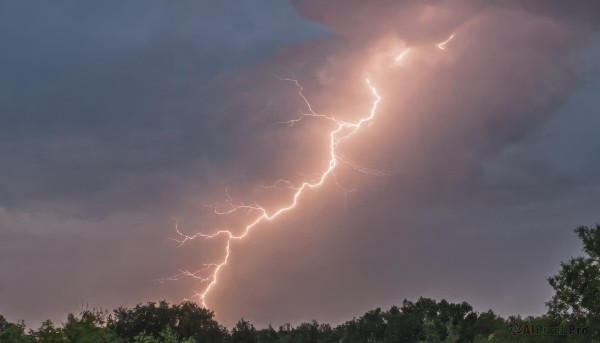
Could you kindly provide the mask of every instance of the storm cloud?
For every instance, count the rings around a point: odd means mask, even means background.
[[[295,118],[304,107],[294,84],[278,78],[298,78],[316,111],[351,120],[367,112],[373,99],[363,79],[369,76],[383,99],[376,120],[339,149],[363,166],[389,171],[385,176],[365,175],[343,166],[335,179],[351,192],[346,194],[332,182],[304,196],[297,210],[254,231],[244,242],[234,242],[232,257],[207,301],[225,324],[243,317],[261,325],[314,319],[337,322],[379,305],[386,307],[417,296],[469,301],[479,310],[493,309],[503,314],[540,314],[551,293],[545,279],[558,270],[560,261],[579,251],[572,228],[600,220],[600,161],[597,157],[598,101],[599,7],[595,2],[521,1],[304,1],[191,2],[166,5],[159,2],[33,5],[20,2],[0,4],[0,69],[0,292],[0,313],[33,321],[63,315],[81,301],[108,307],[160,299],[178,301],[203,287],[194,280],[160,283],[156,279],[222,259],[223,242],[216,239],[179,247],[166,239],[174,235],[174,216],[184,232],[214,231],[213,218],[202,204],[225,205],[225,190],[238,201],[272,204],[286,195],[262,188],[283,177],[296,182],[323,169],[327,158],[328,123],[311,118],[291,127],[278,123]],[[396,66],[392,59],[406,47],[411,50]],[[444,51],[436,45],[455,34]]]

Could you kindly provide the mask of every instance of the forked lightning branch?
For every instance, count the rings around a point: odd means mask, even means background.
[[[298,87],[298,95],[306,105],[306,113],[302,113],[300,117],[284,122],[290,126],[309,117],[325,120],[334,124],[334,128],[329,134],[328,146],[329,158],[326,169],[321,172],[318,178],[295,185],[291,182],[286,180],[277,180],[271,188],[292,190],[293,194],[289,200],[270,212],[260,205],[239,205],[227,194],[228,209],[224,210],[211,206],[215,214],[225,216],[234,214],[240,211],[248,213],[256,213],[255,217],[244,225],[241,234],[235,235],[232,230],[221,230],[211,233],[200,232],[189,235],[182,232],[176,223],[175,227],[178,237],[171,239],[181,246],[196,239],[209,240],[218,237],[225,237],[225,243],[223,257],[219,262],[202,264],[201,268],[194,271],[182,270],[177,274],[158,281],[178,280],[185,278],[194,278],[205,288],[191,297],[199,300],[203,306],[207,307],[206,302],[208,294],[219,284],[219,275],[223,268],[228,264],[231,253],[231,243],[235,240],[242,240],[263,223],[275,220],[286,213],[293,210],[306,192],[320,187],[331,179],[335,182],[335,169],[342,164],[346,164],[357,171],[372,174],[382,174],[382,172],[362,167],[339,153],[338,148],[343,141],[350,139],[366,125],[371,124],[377,114],[378,106],[382,100],[375,85],[368,78],[364,80],[366,89],[371,93],[373,99],[369,112],[355,122],[344,121],[333,116],[321,114],[314,111],[310,102],[303,92],[303,88],[298,80],[281,78],[281,81],[293,82]],[[397,65],[412,51],[407,48],[394,55],[393,62]],[[450,42],[454,37],[454,33],[445,40],[436,45],[438,49],[445,50]]]

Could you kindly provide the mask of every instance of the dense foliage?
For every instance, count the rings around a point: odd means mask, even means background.
[[[600,224],[593,228],[581,227],[575,230],[583,243],[583,250],[586,256],[574,258],[562,263],[560,273],[548,279],[556,293],[547,304],[549,308],[548,314],[538,317],[511,317],[504,319],[491,311],[478,313],[467,302],[453,303],[420,297],[416,302],[405,300],[400,307],[393,306],[385,312],[379,308],[334,327],[314,321],[297,325],[284,324],[276,330],[272,327],[257,329],[249,322],[242,319],[229,331],[214,319],[214,313],[191,302],[171,305],[165,302],[141,304],[131,308],[120,307],[112,312],[97,310],[85,310],[78,315],[68,314],[67,321],[57,326],[48,319],[36,330],[27,330],[23,322],[10,323],[0,314],[0,343],[218,343],[325,343],[334,342],[353,343],[450,342],[455,343],[478,342],[600,342]]]
[[[567,262],[560,263],[562,268],[559,274],[547,279],[556,292],[552,299],[547,303],[551,316],[559,318],[566,318],[574,322],[586,323],[600,331],[600,224],[594,228],[580,227],[575,230],[582,242],[585,256],[572,258]],[[595,335],[600,335],[596,330]]]

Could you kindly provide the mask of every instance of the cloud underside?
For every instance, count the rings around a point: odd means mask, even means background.
[[[0,85],[3,114],[0,183],[0,310],[29,318],[49,316],[83,299],[112,306],[162,298],[177,301],[204,287],[194,279],[162,284],[153,280],[222,259],[223,240],[194,242],[180,249],[164,239],[174,235],[172,216],[177,218],[186,232],[211,231],[222,225],[238,228],[247,218],[214,219],[202,204],[226,205],[225,188],[236,201],[259,202],[275,209],[290,194],[262,188],[283,177],[297,183],[323,170],[327,163],[329,122],[309,117],[292,127],[279,124],[307,110],[294,85],[275,76],[299,79],[316,112],[352,121],[368,112],[373,100],[364,78],[371,79],[382,99],[375,121],[339,147],[343,154],[365,167],[389,171],[385,176],[366,175],[344,165],[335,172],[338,183],[354,192],[346,194],[333,182],[304,195],[297,210],[272,223],[259,226],[246,241],[233,244],[231,263],[221,271],[219,284],[206,301],[227,324],[243,317],[260,324],[316,319],[336,322],[376,306],[388,306],[407,297],[426,296],[468,301],[483,311],[490,307],[503,313],[539,314],[550,293],[544,278],[558,269],[559,261],[578,251],[571,229],[597,220],[599,162],[587,149],[570,144],[586,125],[598,125],[598,118],[570,116],[569,98],[589,85],[596,52],[589,44],[595,40],[600,7],[584,0],[566,7],[562,1],[453,2],[304,1],[243,13],[226,4],[212,12],[196,6],[187,13],[183,7],[166,16],[157,8],[122,8],[100,12],[92,26],[60,19],[92,15],[82,8],[51,12],[36,24],[54,36],[55,51],[35,37],[35,25],[20,33],[32,43],[19,55],[16,38],[4,33],[0,41],[14,50],[3,62],[14,67],[10,84]],[[222,13],[232,20],[227,25],[209,21],[209,13]],[[261,25],[272,16],[291,19],[297,29],[282,30],[289,22],[281,18]],[[557,146],[578,158],[565,159],[554,152]],[[121,15],[146,12],[130,24]],[[13,13],[28,16],[28,8],[12,8]],[[592,161],[573,171],[572,161]],[[410,52],[396,64],[393,59],[407,48]],[[87,27],[79,37],[67,28]],[[586,114],[588,96],[576,110]],[[570,136],[557,134],[565,127],[574,128]],[[94,36],[105,47],[95,52]],[[212,25],[223,25],[211,36],[208,32]],[[454,34],[443,51],[437,46]],[[173,23],[182,14],[182,24]]]

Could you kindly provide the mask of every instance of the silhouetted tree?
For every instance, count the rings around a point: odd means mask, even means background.
[[[267,328],[258,331],[257,333],[258,341],[260,343],[274,343],[278,342],[279,335],[278,334],[273,328],[270,324]]]
[[[99,310],[86,310],[81,312],[78,316],[71,314],[68,315],[67,321],[63,326],[62,331],[66,337],[68,342],[87,343],[120,343],[124,341],[116,335],[111,329],[105,326],[106,322],[106,312]]]
[[[157,304],[151,301],[145,305],[138,304],[132,309],[121,307],[113,311],[114,315],[109,322],[108,326],[114,330],[117,334],[128,342],[134,341],[135,337],[143,333],[154,338],[160,337],[160,334],[168,328],[172,329],[179,338],[183,339],[192,338],[198,343],[214,343],[223,342],[227,335],[227,330],[221,326],[213,319],[214,313],[208,309],[202,308],[192,302],[184,302],[178,305],[169,305],[166,301],[162,301]]]
[[[25,325],[23,321],[16,323],[10,323],[0,314],[0,342],[15,343],[28,343],[32,341],[30,337],[25,333]]]
[[[154,337],[143,332],[135,337],[134,343],[193,343],[195,342],[193,338],[188,338],[181,341],[178,336],[175,332],[171,327],[168,327],[159,333],[159,338],[154,338]]]
[[[548,303],[550,316],[567,319],[578,325],[587,325],[591,328],[590,337],[600,338],[600,224],[592,228],[581,226],[575,230],[583,245],[583,250],[586,256],[572,258],[567,262],[562,262],[559,274],[548,279],[549,283],[555,289],[555,294]]]
[[[480,342],[489,340],[491,335],[498,331],[508,331],[507,329],[509,324],[503,319],[499,316],[495,314],[491,309],[487,312],[481,313],[477,319],[476,323],[474,325],[473,329]],[[474,340],[477,341],[477,339]]]
[[[417,309],[414,303],[404,299],[402,309],[394,306],[384,315],[386,322],[386,329],[383,342],[389,343],[396,342],[405,342],[409,343],[414,342],[418,342],[423,335],[423,313]]]
[[[214,318],[214,313],[206,308],[202,308],[193,302],[186,301],[178,305],[173,305],[177,318],[177,324],[173,330],[181,337],[192,337],[198,343],[206,343],[223,342],[228,335],[227,329],[219,324]]]
[[[30,334],[33,339],[38,343],[67,343],[68,341],[64,331],[62,328],[56,328],[51,320],[47,320],[42,323],[40,328],[36,331],[31,331]]]
[[[241,319],[233,328],[231,334],[230,343],[258,343],[258,337],[257,332],[253,325],[243,319]]]

